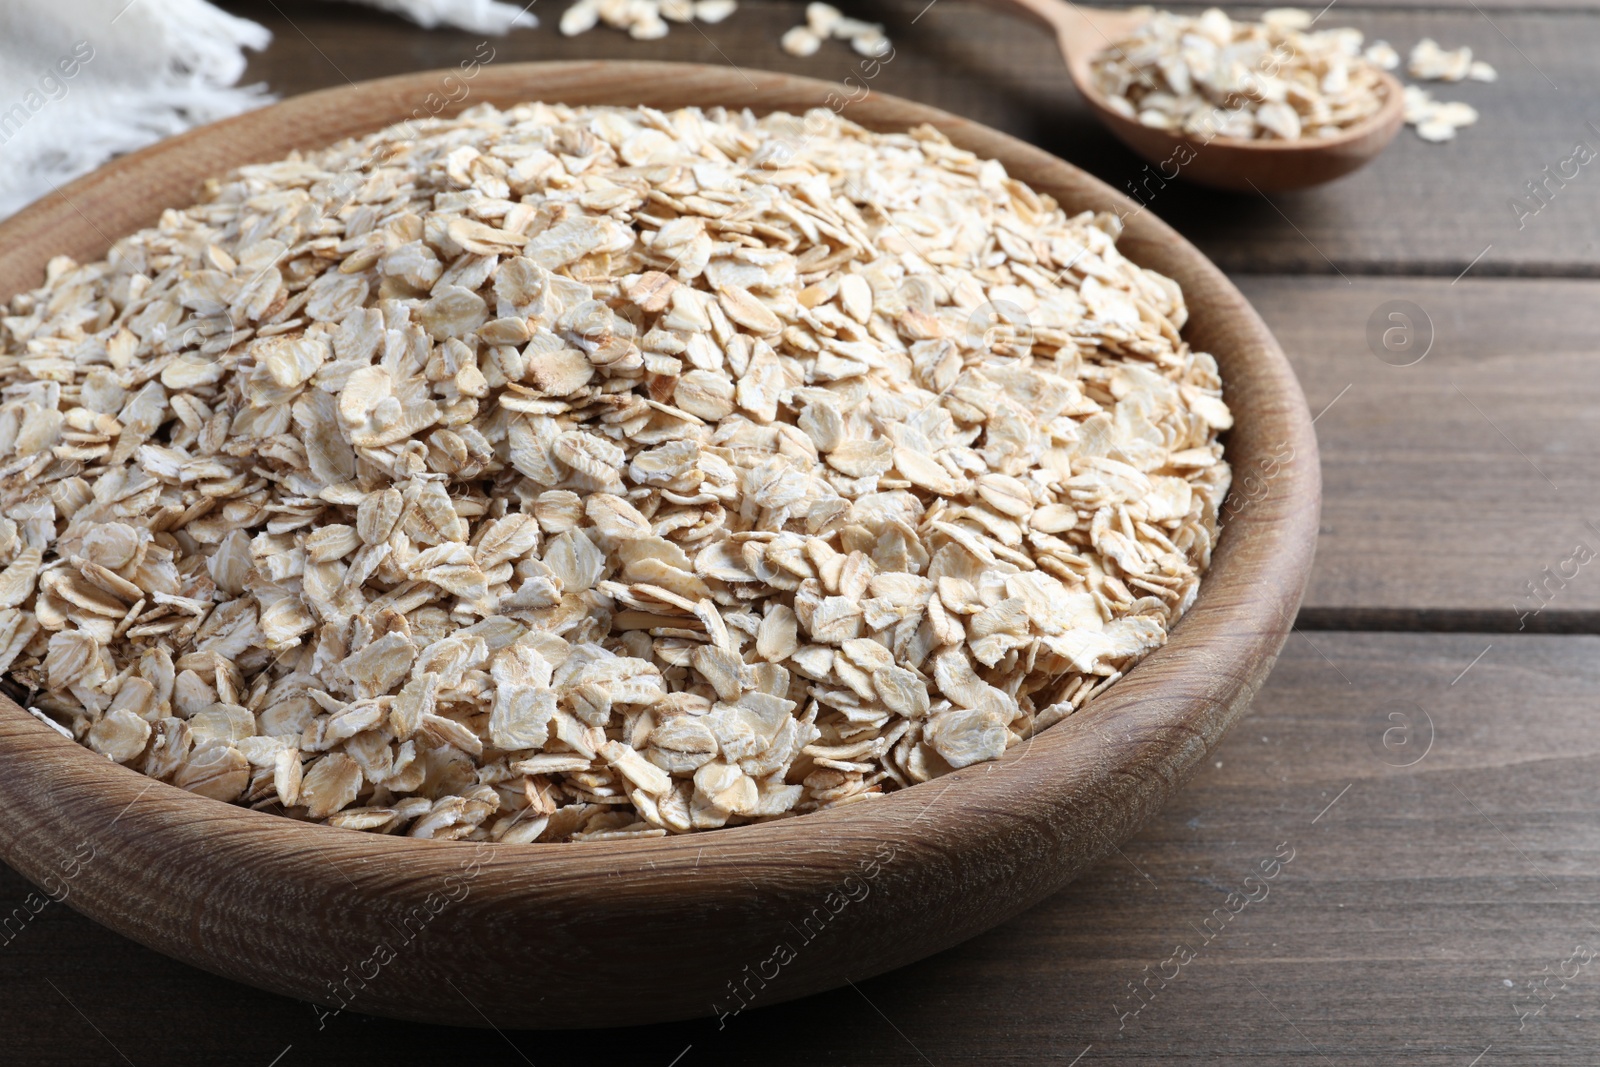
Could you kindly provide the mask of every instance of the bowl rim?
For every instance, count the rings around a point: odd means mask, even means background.
[[[1004,161],[1009,173],[1054,196],[1068,192],[1075,208],[1116,212],[1126,223],[1118,248],[1141,264],[1158,263],[1182,283],[1194,330],[1199,306],[1207,306],[1205,332],[1231,338],[1232,350],[1216,353],[1220,363],[1254,370],[1223,375],[1230,406],[1249,415],[1229,433],[1228,459],[1261,457],[1268,441],[1288,445],[1291,459],[1271,473],[1268,493],[1226,519],[1196,601],[1163,645],[1081,710],[992,761],[869,800],[786,819],[659,838],[511,845],[493,843],[484,865],[511,890],[558,868],[569,876],[648,864],[663,893],[681,889],[703,854],[739,854],[725,864],[761,856],[766,870],[804,871],[820,858],[861,855],[884,841],[911,837],[925,814],[941,808],[919,837],[938,828],[941,849],[981,848],[989,818],[1043,824],[1086,797],[1126,802],[1097,818],[1107,852],[1167,798],[1244,709],[1287,636],[1309,576],[1321,492],[1316,443],[1303,395],[1284,355],[1257,314],[1212,262],[1143,207],[1064,160],[974,121],[873,90],[842,109],[843,117],[875,130],[929,122],[961,146]],[[0,701],[0,780],[14,771],[50,772],[51,788],[34,800],[0,784],[0,813],[34,808],[31,825],[0,846],[0,856],[31,875],[51,819],[115,816],[127,835],[164,834],[177,843],[223,831],[258,848],[258,868],[315,848],[361,865],[376,859],[394,865],[387,883],[450,871],[483,842],[423,840],[311,824],[198,796],[109,761],[46,726],[9,699]],[[115,213],[102,201],[117,187],[171,186],[171,161],[188,151],[183,173],[224,173],[210,161],[225,155],[239,165],[282,156],[275,147],[259,156],[259,134],[268,121],[296,126],[306,148],[331,143],[325,132],[351,123],[339,113],[373,107],[402,108],[452,70],[413,73],[313,92],[182,134],[111,162],[0,222],[0,300],[38,286],[39,255],[23,260],[14,249],[61,234],[80,258],[103,255],[109,243],[97,222]],[[764,112],[763,102],[804,90],[820,105],[847,89],[833,82],[763,71],[641,60],[496,64],[483,69],[469,99],[436,112],[441,118],[478,103],[552,99],[603,72],[608,87],[582,90],[580,103],[612,103],[718,97]],[[399,120],[389,117],[355,124],[370,131]],[[1038,801],[1037,811],[1014,809],[1023,795]]]

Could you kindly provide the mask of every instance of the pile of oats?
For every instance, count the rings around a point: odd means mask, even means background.
[[[39,714],[106,757],[196,793],[323,823],[418,837],[563,841],[681,833],[860,802],[986,759],[1070,714],[1159,644],[1196,595],[1230,474],[1216,436],[1230,425],[1214,360],[1181,340],[1186,308],[1177,284],[1120,256],[1114,215],[1074,215],[928,128],[875,135],[837,117],[527,105],[392,129],[211,182],[204,201],[118,242],[102,263],[51,262],[43,287],[13,299],[0,325],[0,663]]]
[[[1379,70],[1393,71],[1401,65],[1398,51],[1381,39],[1363,48],[1363,34],[1349,27],[1311,32],[1315,17],[1303,9],[1281,8],[1266,11],[1260,23],[1234,21],[1214,7],[1197,18],[1156,10],[1129,38],[1111,44],[1093,60],[1094,87],[1111,108],[1146,125],[1209,140],[1214,137],[1285,140],[1334,136],[1376,113],[1381,106]],[[1498,72],[1487,62],[1473,59],[1470,47],[1447,51],[1426,37],[1409,54],[1408,73],[1421,80],[1495,82]],[[1452,140],[1457,129],[1477,122],[1478,112],[1463,102],[1438,102],[1422,87],[1406,86],[1403,118],[1428,142]]]
[[[1238,22],[1214,7],[1197,17],[1155,11],[1129,38],[1113,43],[1093,60],[1094,86],[1111,108],[1145,125],[1199,137],[1293,140],[1334,136],[1374,115],[1382,106],[1382,82],[1377,63],[1362,53],[1362,33],[1346,28],[1312,31],[1313,15],[1301,9],[1283,8],[1266,11],[1261,22]]]

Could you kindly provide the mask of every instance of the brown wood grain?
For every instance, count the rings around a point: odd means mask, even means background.
[[[309,1005],[236,985],[170,961],[52,903],[0,946],[0,995],[7,1007],[6,1061],[36,1066],[395,1063],[921,1067],[1204,1063],[1561,1067],[1588,1064],[1600,1042],[1600,959],[1518,1030],[1517,998],[1583,942],[1596,948],[1600,922],[1600,804],[1591,694],[1600,686],[1600,638],[1562,636],[1493,637],[1493,648],[1453,685],[1449,684],[1491,642],[1476,635],[1313,634],[1290,642],[1250,713],[1167,810],[1066,890],[962,947],[850,988],[725,1019],[629,1029],[532,1034],[398,1024],[353,1013],[324,1020]],[[1265,895],[1222,923],[1211,915],[1282,842],[1295,849]],[[1132,1005],[1128,984],[1160,970],[1180,942],[1198,951],[1148,1006],[1118,1029]],[[22,906],[29,888],[18,876],[0,875],[0,907]],[[563,999],[567,978],[559,973],[528,984],[527,996]],[[475,1023],[472,1007],[447,987],[438,994],[464,1024]]]
[[[1184,336],[1217,357],[1236,424],[1226,443],[1235,465],[1276,469],[1273,491],[1228,519],[1197,601],[1163,646],[1082,711],[995,761],[872,801],[789,820],[655,840],[501,846],[394,838],[305,824],[200,798],[110,763],[0,700],[0,857],[42,886],[72,865],[71,905],[118,931],[188,962],[275,991],[404,1018],[478,1024],[436,994],[465,987],[484,1024],[549,1028],[652,1022],[724,1011],[745,967],[776,970],[754,978],[765,1002],[801,997],[908,963],[979,933],[1053,892],[1154,814],[1248,705],[1286,637],[1310,571],[1318,508],[1318,461],[1305,400],[1278,345],[1226,277],[1147,212],[1131,216],[1118,248],[1181,284],[1190,312]],[[438,83],[428,73],[311,94],[172,139],[106,166],[0,224],[0,296],[37,276],[51,255],[100,256],[108,239],[185,202],[204,175],[399,121]],[[794,109],[826,101],[830,85],[790,76],[691,65],[577,63],[486,67],[473,79],[474,99]],[[858,122],[887,130],[929,124],[1058,200],[1067,211],[1125,211],[1133,206],[1084,173],[1018,141],[937,110],[876,94],[854,106]],[[559,973],[563,998],[531,998],[527,988]],[[807,949],[772,963],[791,929]]]
[[[1404,51],[1427,35],[1447,46],[1468,45],[1500,71],[1497,83],[1431,84],[1440,99],[1466,101],[1483,115],[1449,144],[1428,144],[1406,129],[1371,166],[1330,186],[1266,197],[1213,192],[1176,182],[1167,184],[1101,126],[1075,92],[1051,37],[1028,22],[964,0],[875,0],[852,10],[886,23],[897,51],[866,83],[870,88],[915,99],[1012,133],[1086,169],[1119,190],[1133,192],[1226,270],[1243,272],[1427,274],[1452,278],[1476,259],[1472,274],[1600,275],[1600,178],[1586,165],[1535,214],[1519,221],[1508,202],[1519,195],[1534,207],[1523,186],[1569,157],[1578,138],[1600,152],[1596,99],[1600,97],[1600,20],[1591,13],[1462,2],[1453,10],[1390,9],[1339,3],[1325,17],[1331,25],[1351,25]],[[322,0],[238,0],[231,7],[271,27],[277,38],[248,74],[285,95],[410,70],[448,67],[470,56],[483,37],[454,31],[420,31],[396,18]],[[776,44],[784,28],[802,21],[802,3],[747,0],[734,17],[716,26],[680,27],[658,42],[637,42],[616,31],[597,30],[569,40],[553,28],[564,3],[533,8],[544,24],[488,43],[500,61],[588,58],[673,59],[863,82],[863,60],[838,41],[806,60],[788,56]]]
[[[1600,565],[1569,563],[1579,542],[1600,554],[1600,361],[1600,282],[1550,279],[1352,279],[1243,276],[1237,280],[1285,348],[1307,393],[1322,450],[1326,496],[1316,566],[1301,625],[1401,628],[1600,630]],[[1380,361],[1367,341],[1368,322],[1387,302],[1399,300],[1418,307],[1432,325],[1433,349],[1413,367]],[[1537,583],[1541,596],[1528,596],[1528,582]]]

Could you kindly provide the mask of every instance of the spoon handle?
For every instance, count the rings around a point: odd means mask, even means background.
[[[1148,7],[1120,10],[1110,10],[1083,6],[1068,0],[988,0],[991,6],[1020,14],[1054,31],[1072,77],[1082,91],[1087,91],[1090,60],[1118,40],[1125,38],[1133,29],[1148,20],[1152,12]]]

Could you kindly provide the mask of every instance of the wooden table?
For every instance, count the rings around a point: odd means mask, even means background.
[[[1143,198],[1235,277],[1284,343],[1318,417],[1326,491],[1318,565],[1296,632],[1251,712],[1164,815],[1065,892],[986,935],[930,960],[828,995],[715,1021],[620,1031],[542,1034],[422,1027],[347,1014],[320,1025],[312,1007],[215,978],[147,951],[52,903],[0,946],[4,1062],[23,1064],[537,1063],[867,1065],[1175,1063],[1503,1065],[1600,1063],[1600,742],[1594,727],[1600,668],[1600,564],[1580,565],[1600,548],[1600,187],[1595,163],[1533,202],[1524,187],[1585,144],[1600,149],[1600,5],[1594,0],[1438,0],[1382,7],[1346,0],[1328,18],[1407,49],[1423,36],[1471,47],[1500,70],[1498,83],[1441,87],[1441,98],[1470,101],[1484,117],[1449,145],[1426,145],[1407,130],[1372,168],[1325,189],[1264,199],[1150,184]],[[898,50],[870,87],[930,103],[1027,137],[1122,188],[1143,183],[1142,166],[1090,121],[1047,40],[1029,26],[962,0],[884,1],[861,12],[886,23]],[[430,31],[340,4],[238,0],[231,8],[270,26],[277,39],[250,72],[282,95],[408,70],[452,66],[479,51],[479,35]],[[585,57],[685,59],[845,78],[860,61],[838,44],[805,61],[779,51],[778,34],[802,20],[800,3],[748,0],[733,19],[644,44],[605,30],[567,41],[553,31],[560,6],[534,5],[546,25],[489,42],[497,61]],[[1394,299],[1419,307],[1432,347],[1411,367],[1379,360],[1367,342],[1369,322]],[[31,887],[0,869],[0,915],[22,904]],[[1273,854],[1294,857],[1259,890],[1243,880]],[[530,984],[528,996],[561,997],[555,973]],[[464,1002],[461,1022],[482,1024]]]

